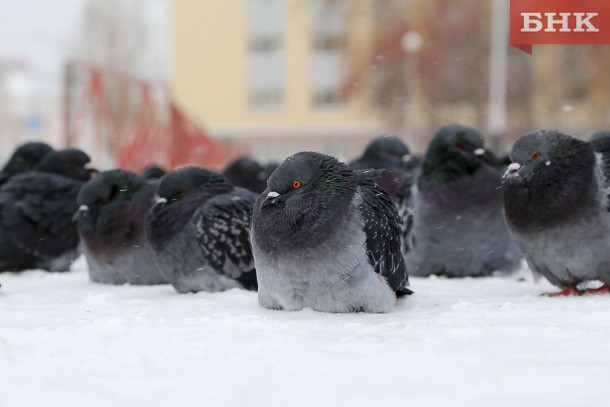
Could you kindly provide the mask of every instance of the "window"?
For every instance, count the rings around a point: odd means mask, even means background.
[[[285,75],[286,64],[283,41],[284,35],[285,0],[248,0],[247,16],[248,26],[247,32],[248,44],[248,61],[247,65],[248,103],[253,110],[270,110],[282,108],[284,104],[285,84],[286,80]]]
[[[344,79],[344,64],[347,27],[347,0],[310,0],[310,19],[311,23],[310,34],[310,67],[311,101],[312,105],[317,108],[336,108],[342,106],[341,86]]]

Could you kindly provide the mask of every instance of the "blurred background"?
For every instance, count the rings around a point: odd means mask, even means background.
[[[538,128],[554,128],[581,138],[610,127],[610,45],[534,46],[533,57],[508,46],[508,0],[233,0],[215,1],[187,0],[0,0],[0,158],[4,161],[18,143],[42,139],[55,147],[78,146],[86,150],[101,169],[118,165],[136,171],[153,162],[170,167],[195,163],[218,169],[240,155],[250,155],[262,161],[280,161],[288,155],[301,150],[318,150],[346,159],[357,157],[371,138],[388,132],[402,137],[415,152],[423,152],[435,129],[452,121],[477,126],[497,153],[504,153],[518,136]]]

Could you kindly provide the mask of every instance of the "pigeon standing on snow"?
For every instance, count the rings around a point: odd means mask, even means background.
[[[350,167],[356,170],[374,169],[383,171],[374,181],[389,194],[397,208],[402,222],[400,226],[401,232],[402,250],[405,255],[408,251],[407,238],[412,227],[413,213],[412,187],[420,171],[421,160],[417,157],[411,155],[408,147],[403,141],[394,136],[387,135],[375,139],[368,144],[362,157],[350,163]]]
[[[82,186],[77,198],[79,209],[77,213],[78,231],[88,266],[90,279],[96,282],[111,284],[134,284],[145,285],[166,283],[154,263],[145,231],[145,219],[148,211],[152,205],[157,183],[144,180],[133,173],[118,169],[100,173]]]
[[[518,249],[512,241],[503,216],[501,186],[502,171],[493,155],[484,148],[482,136],[476,129],[458,124],[441,127],[434,136],[425,155],[421,174],[417,182],[417,189],[414,195],[414,221],[408,244],[410,249],[405,258],[409,272],[414,276],[445,275],[451,277],[478,276],[490,275],[494,271],[511,272],[519,267],[521,258]]]
[[[407,272],[400,249],[399,222],[398,214],[388,195],[363,173],[357,173],[333,157],[313,152],[303,152],[286,159],[268,180],[269,187],[258,198],[254,208],[251,238],[259,285],[259,303],[268,309],[301,310],[304,306],[327,312],[387,312],[394,308],[397,295],[410,294]]]
[[[147,216],[147,234],[158,266],[162,276],[180,293],[204,291],[220,291],[236,287],[251,289],[256,289],[256,275],[249,240],[252,207],[256,196],[251,192],[241,188],[236,188],[221,175],[197,167],[187,167],[168,173],[162,178],[158,187],[158,200]]]
[[[553,130],[540,130],[521,137],[514,145],[511,154],[513,162],[506,173],[504,184],[504,205],[508,224],[515,241],[523,253],[534,274],[541,274],[563,291],[551,295],[579,295],[583,292],[577,287],[580,283],[592,280],[600,280],[605,284],[599,289],[586,290],[590,292],[609,292],[610,272],[610,139],[601,140],[593,149],[591,143],[584,142]]]
[[[268,175],[264,168],[256,161],[248,157],[243,157],[237,159],[228,165],[223,174],[234,186],[244,188],[256,193],[261,193],[266,187],[266,183]]]
[[[73,217],[77,209],[76,197],[83,182],[89,179],[90,170],[84,167],[89,162],[89,158],[84,152],[74,149],[67,149],[48,154],[33,171],[12,177],[0,188],[0,270],[11,271],[39,268],[51,271],[67,271],[78,254],[78,236]]]
[[[0,185],[13,176],[22,173],[32,170],[46,155],[55,150],[52,147],[45,143],[39,142],[29,142],[18,147],[14,152],[5,166],[0,172]]]

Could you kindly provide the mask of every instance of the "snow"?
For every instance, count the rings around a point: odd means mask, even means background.
[[[286,312],[266,310],[258,307],[256,293],[236,290],[220,293],[178,294],[169,286],[107,286],[89,282],[82,258],[73,272],[60,274],[32,271],[19,274],[0,274],[0,406],[162,406],[170,403],[174,406],[314,406],[335,405],[378,406],[535,406],[610,405],[607,390],[610,377],[610,296],[600,295],[571,298],[545,298],[538,294],[553,288],[546,282],[535,284],[528,275],[522,282],[516,276],[475,279],[412,279],[415,295],[400,301],[395,312],[382,315],[356,314],[325,314],[312,311]]]

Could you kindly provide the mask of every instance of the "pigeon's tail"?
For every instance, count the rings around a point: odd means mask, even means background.
[[[397,298],[404,297],[402,296],[410,295],[414,293],[413,291],[406,287],[401,287],[396,290],[396,294]]]

